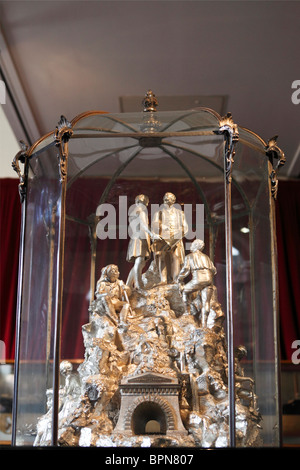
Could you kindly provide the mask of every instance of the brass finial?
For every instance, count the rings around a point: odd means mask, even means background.
[[[146,112],[156,112],[156,109],[158,105],[158,102],[156,98],[154,93],[150,90],[148,90],[142,102],[143,106],[143,111]]]

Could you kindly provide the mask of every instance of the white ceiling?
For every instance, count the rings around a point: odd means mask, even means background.
[[[178,96],[227,95],[226,112],[230,110],[236,123],[252,130],[266,140],[277,134],[279,147],[286,153],[287,162],[280,175],[300,177],[300,106],[292,103],[292,83],[300,78],[299,54],[300,46],[299,28],[300,18],[300,1],[294,1],[112,1],[24,1],[0,1],[0,23],[2,34],[1,63],[24,120],[28,135],[33,142],[55,127],[62,113],[70,120],[83,111],[96,110],[120,112],[120,96],[143,96],[150,87],[159,96]],[[16,127],[17,138],[26,138],[22,129]]]

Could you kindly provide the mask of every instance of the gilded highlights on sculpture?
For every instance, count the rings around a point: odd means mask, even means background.
[[[155,213],[150,229],[146,209],[149,200],[146,195],[137,195],[129,221],[138,228],[129,241],[127,259],[133,266],[126,281],[121,280],[118,266],[111,264],[103,267],[96,286],[95,299],[91,304],[89,322],[81,327],[86,357],[74,373],[68,363],[62,363],[62,373],[65,379],[60,391],[58,444],[62,446],[94,446],[98,447],[127,446],[154,446],[225,447],[229,445],[229,415],[227,347],[223,325],[225,318],[214,281],[217,271],[212,261],[204,252],[205,246],[203,240],[195,239],[190,247],[190,253],[185,253],[183,241],[188,228],[184,213],[175,203],[176,196],[166,192],[161,208]],[[241,345],[236,351],[235,372],[236,438],[238,446],[260,445],[261,416],[258,410],[253,378],[245,376],[241,362],[247,351]],[[38,420],[35,445],[51,445],[51,399],[48,412]]]

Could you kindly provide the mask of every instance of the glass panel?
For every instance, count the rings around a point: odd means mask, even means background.
[[[188,253],[191,241],[196,237],[205,236],[206,252],[214,258],[216,250],[219,261],[224,267],[225,259],[221,241],[224,229],[220,230],[219,225],[224,223],[223,178],[223,137],[212,135],[208,140],[206,136],[197,137],[197,142],[192,141],[186,146],[187,138],[169,138],[158,147],[142,148],[131,138],[76,139],[70,140],[70,147],[68,181],[66,238],[66,258],[65,273],[72,272],[72,276],[76,277],[74,269],[74,249],[68,247],[76,247],[76,240],[82,239],[82,252],[89,255],[82,254],[87,274],[84,279],[85,299],[82,313],[86,308],[89,296],[90,242],[90,231],[97,209],[102,204],[111,205],[112,213],[107,215],[106,222],[113,221],[110,234],[103,233],[108,228],[102,223],[98,225],[97,256],[98,276],[100,267],[112,262],[119,265],[122,279],[126,281],[131,265],[126,262],[126,255],[128,243],[128,210],[134,203],[135,196],[144,192],[150,199],[148,210],[151,221],[151,209],[153,204],[152,214],[162,202],[163,194],[168,191],[174,192],[178,203],[187,206],[186,211],[191,211],[191,227],[186,239],[185,248]],[[204,225],[199,215],[196,220],[196,204],[203,205]],[[77,292],[82,291],[82,281],[79,276],[76,283],[81,285]],[[76,290],[75,283],[72,288],[73,294]],[[196,223],[199,229],[196,235]]]
[[[232,194],[233,220],[233,285],[234,339],[236,348],[242,345],[245,349],[240,348],[240,359],[236,361],[244,370],[244,376],[254,379],[254,385],[250,379],[246,381],[242,378],[237,378],[236,382],[239,398],[243,404],[247,399],[254,407],[253,419],[257,419],[260,413],[262,417],[260,424],[262,428],[261,434],[263,446],[279,446],[277,359],[276,314],[273,310],[272,261],[272,246],[273,242],[271,234],[269,189],[268,160],[265,155],[262,142],[252,134],[248,136],[243,130],[242,139],[238,144],[233,167],[233,177],[242,190],[238,194],[237,185],[233,185]],[[241,422],[236,424],[241,427]]]
[[[41,152],[45,152],[48,147],[50,148],[53,146],[54,142],[54,130],[53,132],[46,135],[34,144],[32,152],[32,156],[33,154],[35,157]]]
[[[77,119],[73,119],[74,125],[74,130],[75,136],[83,134],[96,133],[102,133],[106,134],[113,133],[132,133],[143,132],[143,125],[149,119],[150,113],[144,113],[139,113],[105,114],[94,113],[83,115]],[[207,110],[200,110],[196,111],[190,110],[177,112],[157,112],[153,114],[153,118],[157,122],[156,131],[165,133],[182,132],[187,131],[191,132],[195,131],[217,129],[219,120],[217,115]]]
[[[47,411],[46,399],[51,400],[51,394],[46,391],[52,387],[53,327],[57,281],[58,232],[60,211],[60,194],[61,186],[59,182],[58,167],[58,161],[55,148],[49,148],[47,152],[31,159],[27,190],[27,205],[24,256],[24,263],[20,344],[20,357],[17,402],[16,445],[28,445],[33,443],[35,436],[37,418]]]
[[[218,291],[218,299],[224,311],[226,303],[225,278],[224,197],[224,182],[223,161],[224,141],[222,136],[212,134],[188,141],[188,137],[170,137],[155,147],[142,147],[130,137],[96,139],[92,138],[72,139],[69,143],[69,174],[66,207],[67,216],[66,231],[61,359],[71,362],[74,373],[77,369],[83,384],[80,393],[84,393],[87,382],[102,377],[96,349],[107,333],[102,332],[91,342],[86,338],[94,315],[93,306],[97,281],[101,278],[101,269],[110,264],[118,265],[119,279],[126,282],[134,264],[128,260],[128,250],[130,239],[128,229],[130,207],[134,205],[136,196],[143,193],[149,197],[148,214],[151,229],[154,214],[162,203],[165,192],[172,192],[186,215],[191,230],[184,239],[185,254],[189,254],[191,242],[196,238],[204,239],[205,245],[204,252],[210,256],[219,272],[215,279]],[[151,251],[142,273],[144,286],[150,289],[155,265]],[[123,353],[122,338],[126,331],[118,328],[118,355]],[[124,368],[124,376],[131,374],[136,366],[133,359],[129,369]],[[118,374],[115,369],[110,378],[112,391],[116,385],[114,381]],[[76,393],[70,407],[80,407]],[[78,446],[82,435],[79,430],[73,441]],[[68,439],[66,428],[60,439]],[[137,337],[135,343],[137,349],[141,340]],[[176,367],[180,367],[179,359],[175,359]],[[91,353],[95,354],[94,360],[90,359]],[[104,371],[103,384],[107,380]],[[69,412],[66,407],[65,418]],[[85,157],[88,162],[85,167]],[[112,417],[115,411],[112,407]],[[102,360],[102,367],[106,367]],[[154,368],[158,373],[156,364]]]

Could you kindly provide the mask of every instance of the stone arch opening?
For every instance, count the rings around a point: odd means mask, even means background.
[[[135,435],[156,434],[166,434],[167,428],[167,419],[164,411],[160,405],[154,402],[147,401],[139,404],[135,409],[132,415],[131,424],[132,430]]]

